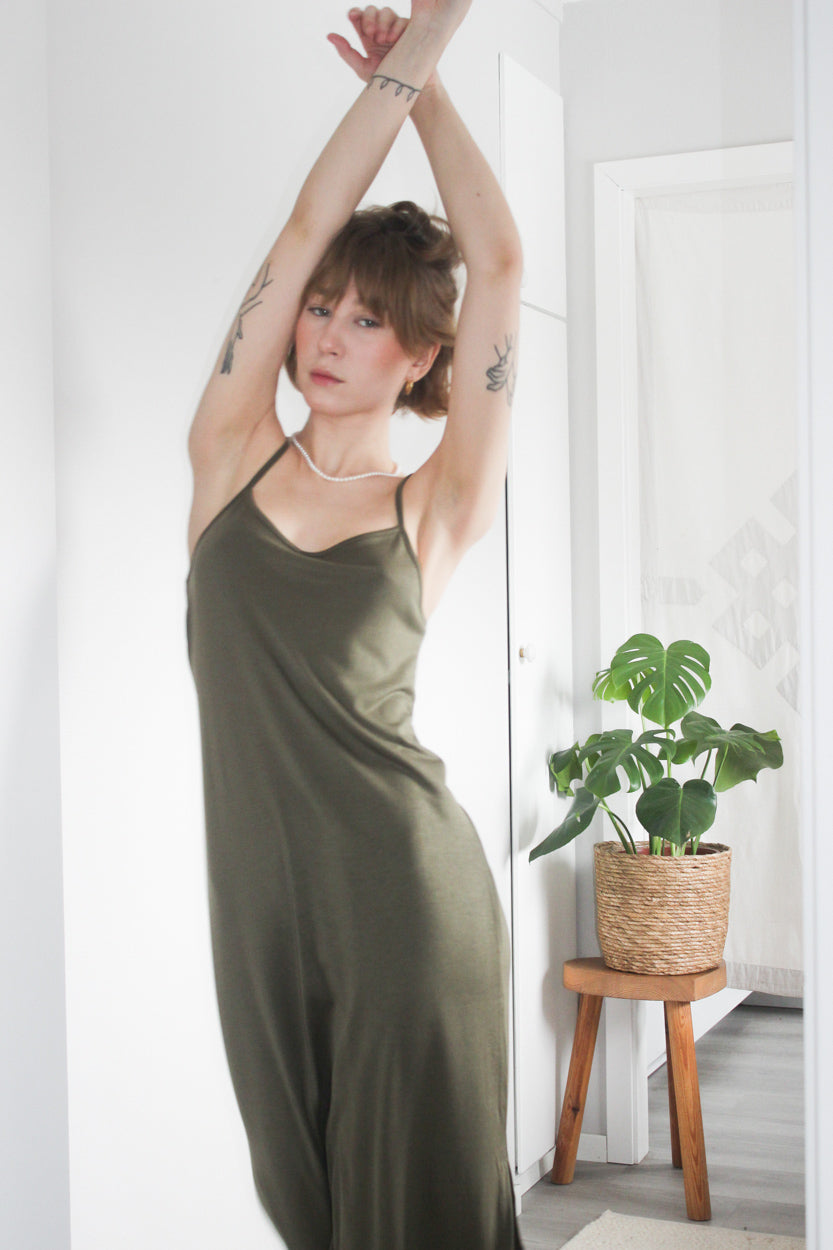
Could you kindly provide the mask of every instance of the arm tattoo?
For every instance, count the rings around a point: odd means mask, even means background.
[[[408,104],[413,99],[415,95],[421,93],[421,89],[413,87],[396,79],[384,75],[378,74],[372,76],[367,85],[367,90],[370,90],[375,81],[379,81],[380,85],[380,91],[384,91],[390,83],[396,83],[396,89],[394,94],[397,98],[404,91],[408,92],[407,100]]]
[[[517,368],[514,357],[514,341],[508,334],[505,338],[506,347],[503,353],[495,344],[494,349],[498,358],[496,363],[486,370],[486,374],[489,380],[487,386],[487,391],[496,392],[505,388],[507,395],[507,401],[511,408],[517,377]]]
[[[251,285],[249,291],[239,309],[236,324],[228,339],[220,372],[224,374],[230,373],[232,368],[235,344],[243,338],[242,325],[244,316],[263,301],[259,297],[266,286],[273,281],[268,277],[269,271],[269,262],[266,262]]]

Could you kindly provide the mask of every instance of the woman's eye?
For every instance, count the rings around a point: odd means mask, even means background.
[[[377,328],[380,324],[378,321],[370,317],[361,317],[358,322],[363,326],[370,328]]]
[[[313,316],[320,317],[327,316],[329,311],[325,306],[319,305],[310,305],[308,310]]]

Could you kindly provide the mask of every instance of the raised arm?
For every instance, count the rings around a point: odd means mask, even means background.
[[[409,481],[405,499],[406,523],[417,539],[417,549],[423,573],[423,604],[430,612],[463,552],[489,528],[501,500],[506,468],[509,421],[517,371],[520,292],[523,262],[519,234],[497,179],[454,108],[437,75],[432,74],[416,102],[411,115],[430,162],[452,232],[465,262],[467,277],[454,352],[453,374],[446,431],[437,450]],[[394,39],[407,37],[408,24],[400,18],[377,45],[353,10],[350,19],[368,57],[364,60],[341,39],[333,40],[344,60],[361,76],[367,78],[368,66],[378,62]]]
[[[431,165],[448,220],[466,267],[466,284],[454,353],[453,378],[446,431],[438,450],[421,471],[425,483],[414,482],[415,491],[422,489],[426,502],[422,520],[426,542],[434,543],[430,530],[439,526],[449,547],[465,549],[490,526],[501,499],[506,468],[508,432],[518,359],[518,332],[522,255],[518,232],[503,193],[492,171],[435,74],[414,106],[412,116]]]
[[[374,75],[343,119],[310,171],[288,220],[260,268],[235,317],[192,424],[188,443],[195,475],[195,502],[191,525],[191,542],[230,496],[244,451],[255,429],[265,421],[273,424],[280,435],[274,404],[278,375],[291,343],[302,290],[331,239],[349,217],[368,188],[443,51],[472,0],[412,0],[412,18],[380,64],[377,58]],[[372,10],[372,20],[382,32],[399,20],[390,9]]]

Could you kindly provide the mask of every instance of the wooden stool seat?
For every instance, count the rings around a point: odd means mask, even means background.
[[[599,957],[567,960],[564,965],[564,986],[580,994],[577,1022],[565,1095],[560,1119],[552,1177],[554,1184],[569,1184],[573,1180],[581,1128],[602,1004],[604,997],[664,1002],[672,1157],[674,1167],[682,1168],[688,1219],[701,1221],[711,1219],[709,1188],[690,1003],[712,995],[727,985],[725,963],[700,974],[652,975],[621,972],[608,968]]]

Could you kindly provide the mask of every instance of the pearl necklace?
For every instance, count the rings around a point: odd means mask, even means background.
[[[400,473],[399,467],[395,464],[393,472],[381,471],[372,471],[353,475],[341,476],[333,476],[326,473],[316,465],[307,451],[299,442],[295,436],[291,436],[289,440],[302,456],[312,471],[321,478],[329,482],[344,483],[360,480],[376,476],[385,477],[398,477]]]

